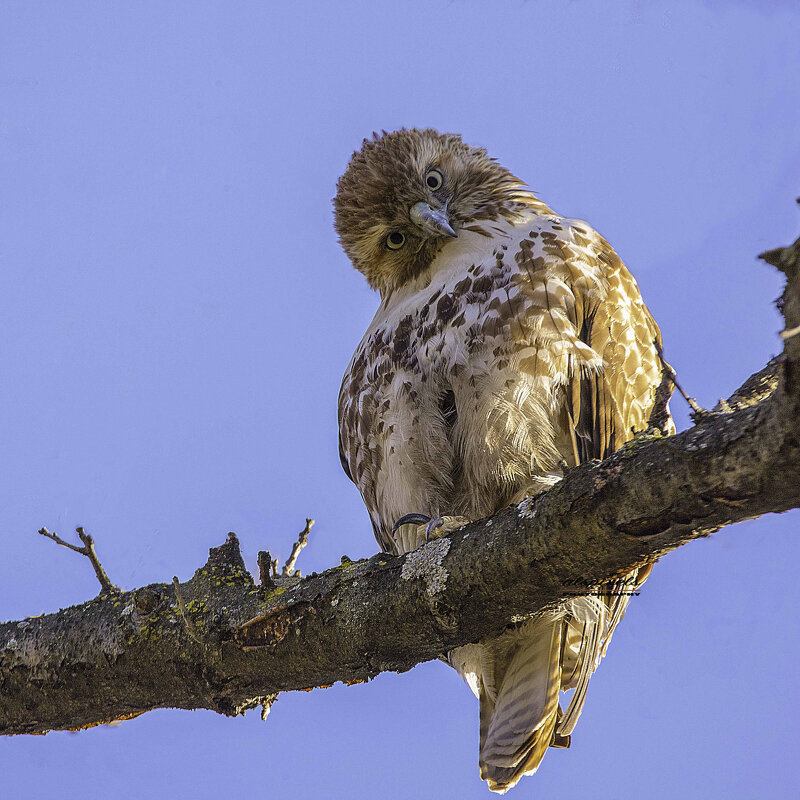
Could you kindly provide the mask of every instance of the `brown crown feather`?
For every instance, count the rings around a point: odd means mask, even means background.
[[[335,226],[342,246],[355,267],[364,274],[371,286],[385,293],[420,274],[432,261],[447,240],[427,237],[412,223],[409,215],[411,207],[419,201],[429,202],[432,207],[445,208],[456,231],[477,220],[490,220],[509,213],[518,198],[522,183],[505,168],[489,157],[485,149],[468,146],[458,134],[442,134],[432,129],[402,129],[391,133],[373,134],[373,139],[365,139],[360,150],[354,153],[346,170],[339,180],[334,200]],[[425,176],[432,167],[437,169],[445,176],[441,191],[432,191],[425,183]],[[392,251],[386,247],[386,237],[395,230],[406,237],[402,249]]]

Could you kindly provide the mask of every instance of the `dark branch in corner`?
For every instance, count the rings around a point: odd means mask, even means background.
[[[543,610],[581,590],[589,591],[611,577],[734,522],[800,506],[800,336],[786,336],[782,353],[691,429],[672,437],[642,434],[605,461],[578,466],[550,490],[399,558],[381,554],[301,579],[287,561],[287,577],[270,575],[271,556],[259,553],[260,585],[256,585],[244,565],[235,535],[210,552],[208,562],[183,584],[154,584],[131,592],[111,593],[54,614],[0,625],[0,734],[33,733],[90,726],[162,707],[207,708],[232,716],[260,705],[266,713],[278,692],[366,680],[385,670],[403,671],[459,645],[498,633],[511,620]],[[761,256],[786,274],[788,284],[780,303],[788,333],[800,326],[800,240],[793,245]]]

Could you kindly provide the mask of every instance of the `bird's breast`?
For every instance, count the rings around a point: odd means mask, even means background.
[[[577,322],[584,313],[583,298],[603,295],[602,281],[596,259],[584,258],[570,241],[570,223],[555,217],[538,218],[480,233],[462,231],[458,238],[445,246],[429,271],[385,298],[354,356],[342,387],[342,429],[352,431],[358,452],[351,460],[363,464],[364,484],[373,494],[379,525],[385,527],[405,513],[488,515],[551,472],[559,460],[556,429],[565,387],[571,374],[599,369],[602,360],[580,338]]]

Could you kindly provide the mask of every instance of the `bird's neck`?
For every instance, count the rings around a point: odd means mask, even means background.
[[[447,241],[432,262],[423,271],[399,285],[381,292],[381,309],[404,307],[409,302],[416,302],[415,297],[430,286],[444,284],[463,277],[472,265],[486,261],[492,261],[499,246],[507,245],[524,235],[536,218],[553,214],[549,207],[528,191],[521,191],[500,215],[495,218],[468,223],[461,227],[456,238]]]

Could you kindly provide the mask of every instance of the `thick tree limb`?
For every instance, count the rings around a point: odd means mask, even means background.
[[[0,734],[33,733],[89,726],[162,707],[205,708],[232,715],[262,704],[267,710],[277,692],[367,679],[385,670],[404,671],[455,646],[498,633],[511,620],[541,610],[647,560],[737,521],[800,506],[800,335],[785,338],[784,352],[693,428],[674,437],[640,437],[603,462],[579,466],[551,490],[402,557],[379,555],[305,578],[269,576],[268,553],[260,557],[262,586],[255,585],[243,562],[235,535],[210,552],[209,562],[184,584],[154,584],[131,592],[109,593],[58,613],[0,625]],[[787,288],[780,303],[788,332],[800,325],[800,239],[792,247],[771,251],[761,256],[787,275]]]

